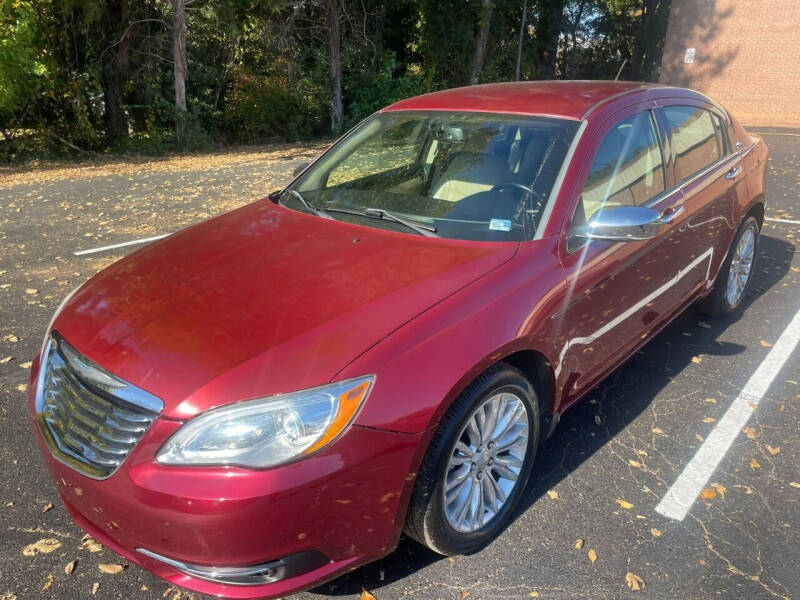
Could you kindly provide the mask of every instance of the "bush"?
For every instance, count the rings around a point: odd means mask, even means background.
[[[285,78],[254,75],[245,75],[237,79],[227,99],[223,115],[223,122],[233,142],[252,143],[277,139],[284,140],[295,140],[310,135],[314,125],[314,118],[319,112],[315,102],[296,89],[292,89]]]

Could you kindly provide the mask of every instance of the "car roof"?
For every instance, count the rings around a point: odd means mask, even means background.
[[[552,116],[579,120],[591,108],[612,98],[652,89],[679,89],[651,83],[615,81],[532,81],[489,84],[456,88],[427,94],[400,101],[387,107],[382,111],[427,110],[440,110]]]

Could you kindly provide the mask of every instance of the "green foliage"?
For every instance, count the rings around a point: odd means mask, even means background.
[[[293,140],[330,133],[329,31],[326,0],[195,0],[186,15],[187,78],[185,128],[180,144],[176,139],[172,35],[173,11],[170,0],[0,0],[0,160],[124,151],[153,153],[231,143],[259,143],[278,139]],[[350,126],[389,103],[428,91],[467,84],[481,20],[489,19],[489,37],[480,83],[513,79],[524,4],[526,27],[522,30],[521,78],[612,78],[624,59],[629,60],[622,78],[657,79],[670,0],[493,0],[491,12],[481,9],[482,0],[338,0],[344,115],[344,125]]]

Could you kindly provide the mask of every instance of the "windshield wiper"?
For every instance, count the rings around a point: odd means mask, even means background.
[[[372,218],[383,219],[395,222],[404,226],[422,235],[429,237],[441,237],[436,234],[437,228],[435,227],[416,223],[398,216],[384,209],[376,208],[367,208],[362,211],[330,207],[332,208],[325,209],[329,212],[337,212],[357,215]]]
[[[289,189],[284,192],[290,194],[294,197],[308,210],[314,214],[320,217],[328,219],[333,219],[333,217],[323,210],[318,208],[313,204],[309,201],[304,198],[299,192],[293,189]]]

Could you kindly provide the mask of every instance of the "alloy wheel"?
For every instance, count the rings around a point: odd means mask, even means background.
[[[735,307],[740,303],[744,295],[751,273],[754,260],[755,242],[755,232],[753,227],[748,227],[742,234],[736,246],[730,265],[726,290],[726,301],[730,307]]]

